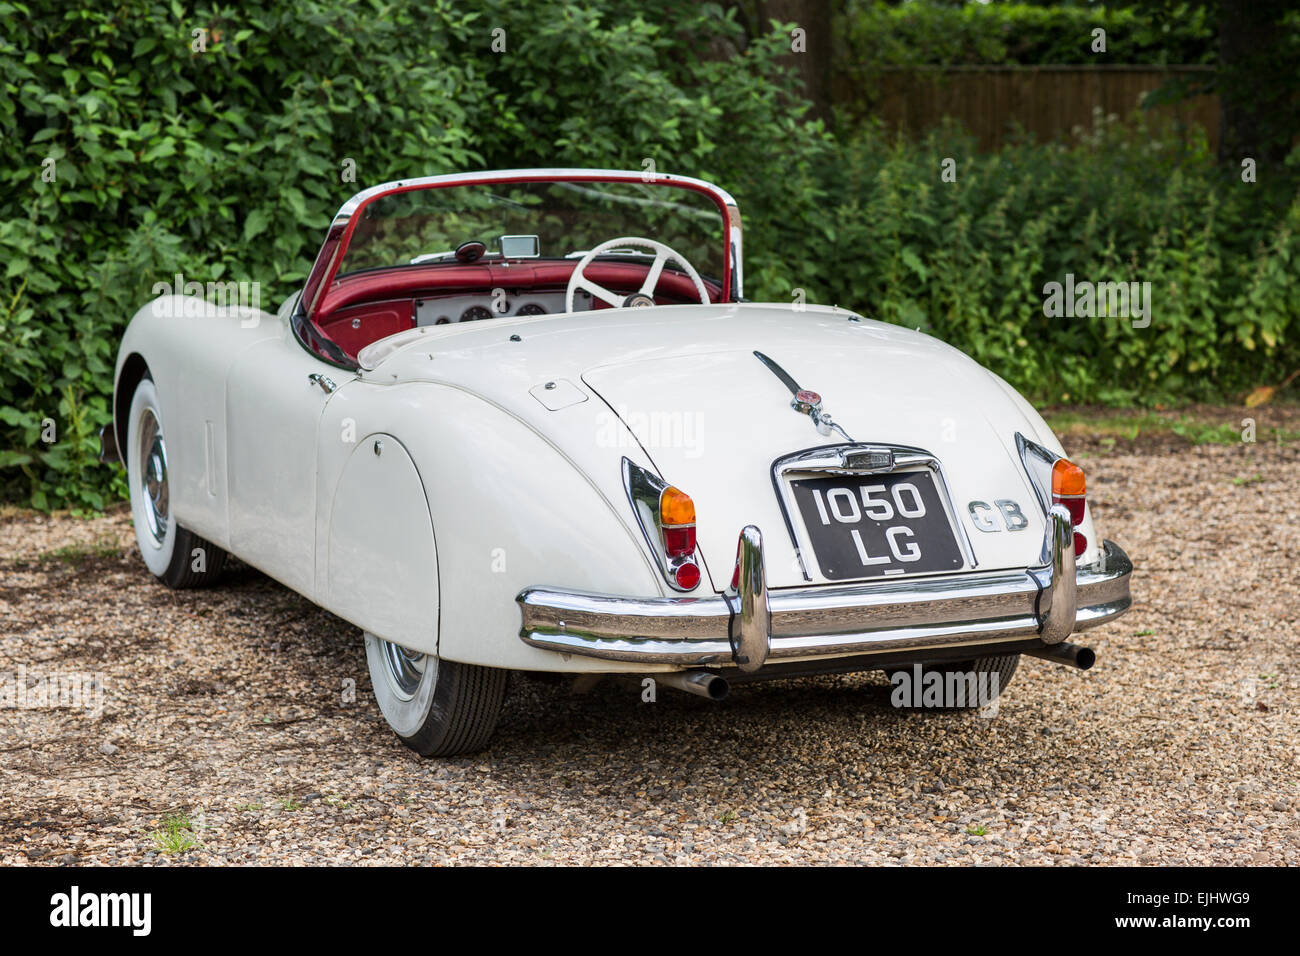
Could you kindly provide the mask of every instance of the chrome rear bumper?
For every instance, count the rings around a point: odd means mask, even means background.
[[[1051,510],[1039,565],[1022,570],[769,591],[766,586],[761,533],[752,525],[742,530],[739,545],[739,586],[736,592],[704,597],[628,598],[539,587],[525,589],[517,597],[522,613],[521,640],[535,647],[592,658],[687,666],[735,666],[750,673],[771,662],[917,651],[917,660],[930,653],[962,647],[1039,640],[1043,646],[1058,644],[1074,632],[1114,619],[1130,607],[1131,562],[1119,546],[1107,540],[1100,563],[1076,569],[1069,513],[1058,505]]]

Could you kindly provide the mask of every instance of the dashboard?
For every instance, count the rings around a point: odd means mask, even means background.
[[[415,320],[417,326],[437,325],[523,315],[559,314],[565,311],[565,292],[526,292],[513,296],[501,288],[490,294],[453,295],[417,299],[415,303]],[[575,294],[575,312],[591,309],[591,295],[578,289]]]

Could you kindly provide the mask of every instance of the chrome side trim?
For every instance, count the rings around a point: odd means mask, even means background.
[[[521,640],[534,647],[599,659],[688,666],[736,666],[751,673],[769,662],[916,651],[918,655],[968,646],[1041,640],[1044,647],[1061,643],[1069,633],[1113,620],[1130,607],[1129,580],[1133,566],[1119,545],[1106,541],[1102,562],[1076,570],[1067,512],[1053,513],[1045,539],[1049,558],[1043,566],[1027,569],[767,591],[762,574],[762,540],[757,528],[746,526],[739,539],[740,578],[738,592],[704,597],[620,597],[537,587],[523,590],[518,597],[522,617]]]
[[[1053,466],[1059,457],[1043,446],[1029,439],[1020,432],[1016,432],[1015,438],[1019,455],[1043,513],[1047,514],[1051,507],[1051,479]]]

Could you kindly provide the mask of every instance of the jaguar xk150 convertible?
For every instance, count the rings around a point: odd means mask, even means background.
[[[861,670],[993,676],[1003,690],[1023,654],[1087,668],[1094,652],[1066,640],[1127,610],[1131,564],[1117,544],[1097,538],[1081,472],[1033,408],[1003,380],[937,339],[838,308],[743,299],[742,227],[736,202],[720,187],[685,177],[599,170],[526,170],[429,177],[388,183],[357,193],[335,216],[308,277],[274,314],[197,295],[160,295],[131,318],[116,363],[113,425],[103,433],[104,458],[125,462],[138,544],[147,568],[171,588],[210,584],[230,553],[363,630],[375,699],[394,732],[422,755],[451,755],[484,747],[499,715],[510,671],[633,676],[717,699],[736,681]]]

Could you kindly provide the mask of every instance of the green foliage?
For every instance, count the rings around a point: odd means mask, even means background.
[[[806,114],[781,57],[789,52],[788,28],[750,39],[721,5],[669,0],[648,9],[641,0],[556,4],[276,0],[244,5],[141,1],[76,8],[49,0],[0,0],[0,145],[7,160],[0,170],[0,495],[45,507],[101,508],[124,492],[121,471],[95,462],[95,432],[109,420],[114,357],[127,319],[178,272],[198,281],[257,281],[271,311],[304,277],[332,214],[355,190],[390,179],[466,169],[550,166],[654,167],[715,180],[739,197],[746,224],[746,287],[749,298],[789,301],[795,290],[896,322],[926,326],[1035,396],[1115,401],[1229,388],[1295,360],[1297,208],[1294,175],[1269,169],[1253,187],[1219,175],[1200,154],[1178,159],[1174,146],[1105,130],[1076,147],[1022,145],[977,158],[961,134],[944,131],[913,147],[868,132],[835,140]],[[1042,284],[1067,272],[1092,279],[1148,279],[1160,288],[1151,329],[1133,330],[1118,322],[1056,322],[1043,317]],[[957,183],[940,182],[940,161],[957,159]],[[44,441],[52,419],[58,440]]]
[[[1106,30],[1106,62],[1121,64],[1206,64],[1216,62],[1217,32],[1202,3],[1173,3],[1159,16],[1127,6],[1044,6],[1010,3],[941,3],[924,0],[894,5],[872,0],[854,0],[843,15],[845,58],[858,68],[928,65],[1036,65],[1095,64],[1098,56],[1092,52],[1093,29]]]
[[[257,280],[271,309],[303,279],[332,213],[357,189],[388,179],[467,169],[535,165],[641,166],[648,157],[662,170],[684,170],[766,193],[789,172],[797,178],[827,143],[819,130],[804,127],[775,60],[783,37],[761,38],[731,60],[742,31],[718,6],[672,1],[655,9],[661,25],[648,22],[634,0],[606,0],[577,7],[492,1],[474,5],[278,0],[246,5],[139,2],[75,8],[50,0],[0,3],[1,144],[7,161],[0,170],[0,337],[0,493],[42,506],[100,507],[124,490],[119,472],[94,461],[96,431],[109,420],[115,350],[127,319],[176,273],[201,281]],[[796,150],[764,149],[737,155],[735,142],[799,144]],[[56,420],[57,441],[42,442],[42,422]],[[504,29],[505,52],[492,51],[496,29]],[[355,163],[355,183],[342,181],[346,159]]]
[[[157,851],[167,855],[182,854],[191,850],[202,849],[202,844],[195,829],[195,824],[183,811],[166,814],[159,829],[152,831],[149,835]]]
[[[95,431],[108,420],[114,358],[122,327],[158,283],[178,272],[203,280],[250,279],[281,295],[305,274],[330,215],[356,187],[339,181],[342,161],[354,158],[360,180],[376,181],[410,169],[445,170],[475,165],[466,110],[474,84],[468,64],[445,61],[437,51],[474,43],[476,13],[456,13],[440,2],[401,12],[377,4],[274,3],[257,12],[226,5],[189,6],[173,3],[93,4],[83,10],[52,2],[0,4],[6,30],[0,41],[0,137],[7,163],[0,170],[0,335],[6,355],[0,366],[0,450],[0,466],[9,466],[8,495],[22,494],[37,506],[103,507],[105,492],[122,493],[119,474],[94,462]],[[48,417],[58,421],[58,441],[42,442],[39,424]],[[206,51],[195,49],[202,28]]]
[[[972,141],[956,129],[937,130],[921,143],[888,140],[869,130],[841,144],[841,183],[836,219],[838,246],[864,252],[794,265],[811,301],[833,300],[881,319],[922,329],[958,347],[1034,399],[1115,404],[1221,399],[1260,380],[1278,379],[1300,359],[1300,275],[1291,263],[1300,252],[1300,170],[1276,169],[1258,183],[1244,183],[1235,171],[1214,167],[1205,154],[1140,123],[1132,130],[1099,118],[1095,129],[1073,145],[1018,143],[991,154],[975,154]],[[1045,314],[1045,284],[1064,281],[1069,273],[1079,282],[1151,282],[1151,326],[1141,329],[1121,317],[1065,318]],[[954,159],[955,183],[940,178],[945,159]]]

